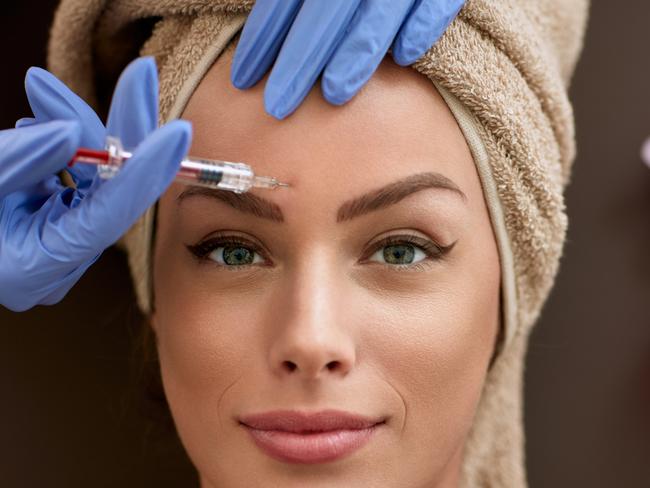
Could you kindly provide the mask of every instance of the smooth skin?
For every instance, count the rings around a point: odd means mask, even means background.
[[[149,320],[156,334],[164,388],[181,439],[200,476],[202,488],[247,487],[457,487],[466,438],[474,417],[498,331],[500,269],[496,243],[474,162],[464,137],[448,107],[427,78],[386,58],[370,81],[349,104],[337,108],[326,102],[318,89],[313,89],[293,117],[281,122],[264,112],[262,84],[244,92],[231,87],[230,78],[231,48],[214,65],[194,93],[182,117],[194,124],[192,155],[250,163],[258,174],[271,175],[290,183],[292,188],[249,192],[278,205],[284,221],[270,220],[234,209],[220,199],[194,195],[178,200],[186,186],[174,182],[159,202],[154,260],[154,311]],[[317,410],[332,408],[389,418],[367,445],[346,458],[324,464],[300,465],[273,460],[258,449],[236,418],[241,415],[278,409]],[[423,172],[437,172],[452,181],[466,196],[448,189],[426,188],[411,194],[397,203],[339,223],[336,212],[344,202],[395,181]],[[386,260],[386,245],[376,245],[388,236],[411,235],[442,246],[456,244],[442,259],[427,258],[421,248],[411,243],[412,264],[399,266]],[[201,260],[187,248],[218,236],[234,236],[244,244],[218,244]],[[233,250],[240,256],[254,256],[246,266],[233,259]]]

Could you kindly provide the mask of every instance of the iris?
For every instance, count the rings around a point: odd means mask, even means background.
[[[383,254],[384,258],[388,263],[393,264],[408,264],[412,263],[415,253],[412,245],[391,245],[383,248]],[[401,258],[406,258],[406,261],[400,261]]]
[[[223,250],[222,257],[224,262],[229,265],[233,265],[252,264],[254,256],[254,252],[244,247],[224,247]]]

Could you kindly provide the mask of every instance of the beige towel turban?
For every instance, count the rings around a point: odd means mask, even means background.
[[[522,376],[528,336],[554,281],[562,251],[567,223],[562,193],[575,155],[573,115],[566,91],[582,45],[589,0],[469,0],[439,42],[412,67],[434,82],[456,117],[472,151],[482,183],[500,253],[502,276],[503,327],[497,355],[490,369],[467,444],[462,470],[462,487],[526,487],[522,414]],[[101,112],[105,114],[113,85],[126,63],[141,54],[155,55],[159,67],[161,123],[179,116],[203,75],[242,26],[254,2],[248,0],[63,0],[55,18],[49,50],[49,69]],[[140,309],[147,314],[152,303],[150,265],[155,205],[134,226],[120,243],[127,251]]]

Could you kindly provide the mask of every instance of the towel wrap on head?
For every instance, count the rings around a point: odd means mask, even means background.
[[[522,408],[524,363],[528,337],[555,280],[565,238],[567,223],[563,195],[575,154],[574,121],[567,91],[583,42],[590,0],[469,0],[438,42],[412,66],[436,86],[454,114],[472,152],[488,206],[501,261],[502,330],[466,446],[461,472],[461,487],[526,487]],[[49,69],[96,109],[105,115],[115,82],[125,65],[139,55],[154,55],[160,70],[160,123],[179,117],[198,83],[231,40],[236,37],[255,1],[251,0],[62,0],[53,24],[48,53]],[[127,253],[139,307],[147,315],[153,303],[151,265],[156,205],[152,206],[118,243]]]

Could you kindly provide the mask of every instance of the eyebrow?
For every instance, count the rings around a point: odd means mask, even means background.
[[[466,201],[467,197],[454,182],[442,174],[435,172],[426,172],[412,175],[389,184],[347,201],[340,206],[337,213],[337,222],[348,221],[360,216],[395,204],[412,194],[428,188],[450,190]],[[275,203],[250,193],[238,193],[199,186],[188,186],[176,199],[179,206],[184,199],[195,196],[202,196],[221,201],[242,212],[277,222],[284,222],[284,216],[280,207]]]
[[[257,196],[250,193],[237,193],[230,191],[219,190],[200,186],[189,186],[176,198],[178,206],[184,200],[190,197],[197,196],[201,196],[222,201],[234,208],[244,213],[248,213],[258,217],[278,222],[284,222],[284,217],[281,208],[275,203]]]
[[[370,212],[393,205],[410,195],[419,191],[430,188],[450,190],[466,201],[467,197],[454,182],[442,174],[434,172],[427,172],[413,175],[389,184],[346,202],[340,207],[337,213],[337,222],[347,221]]]

